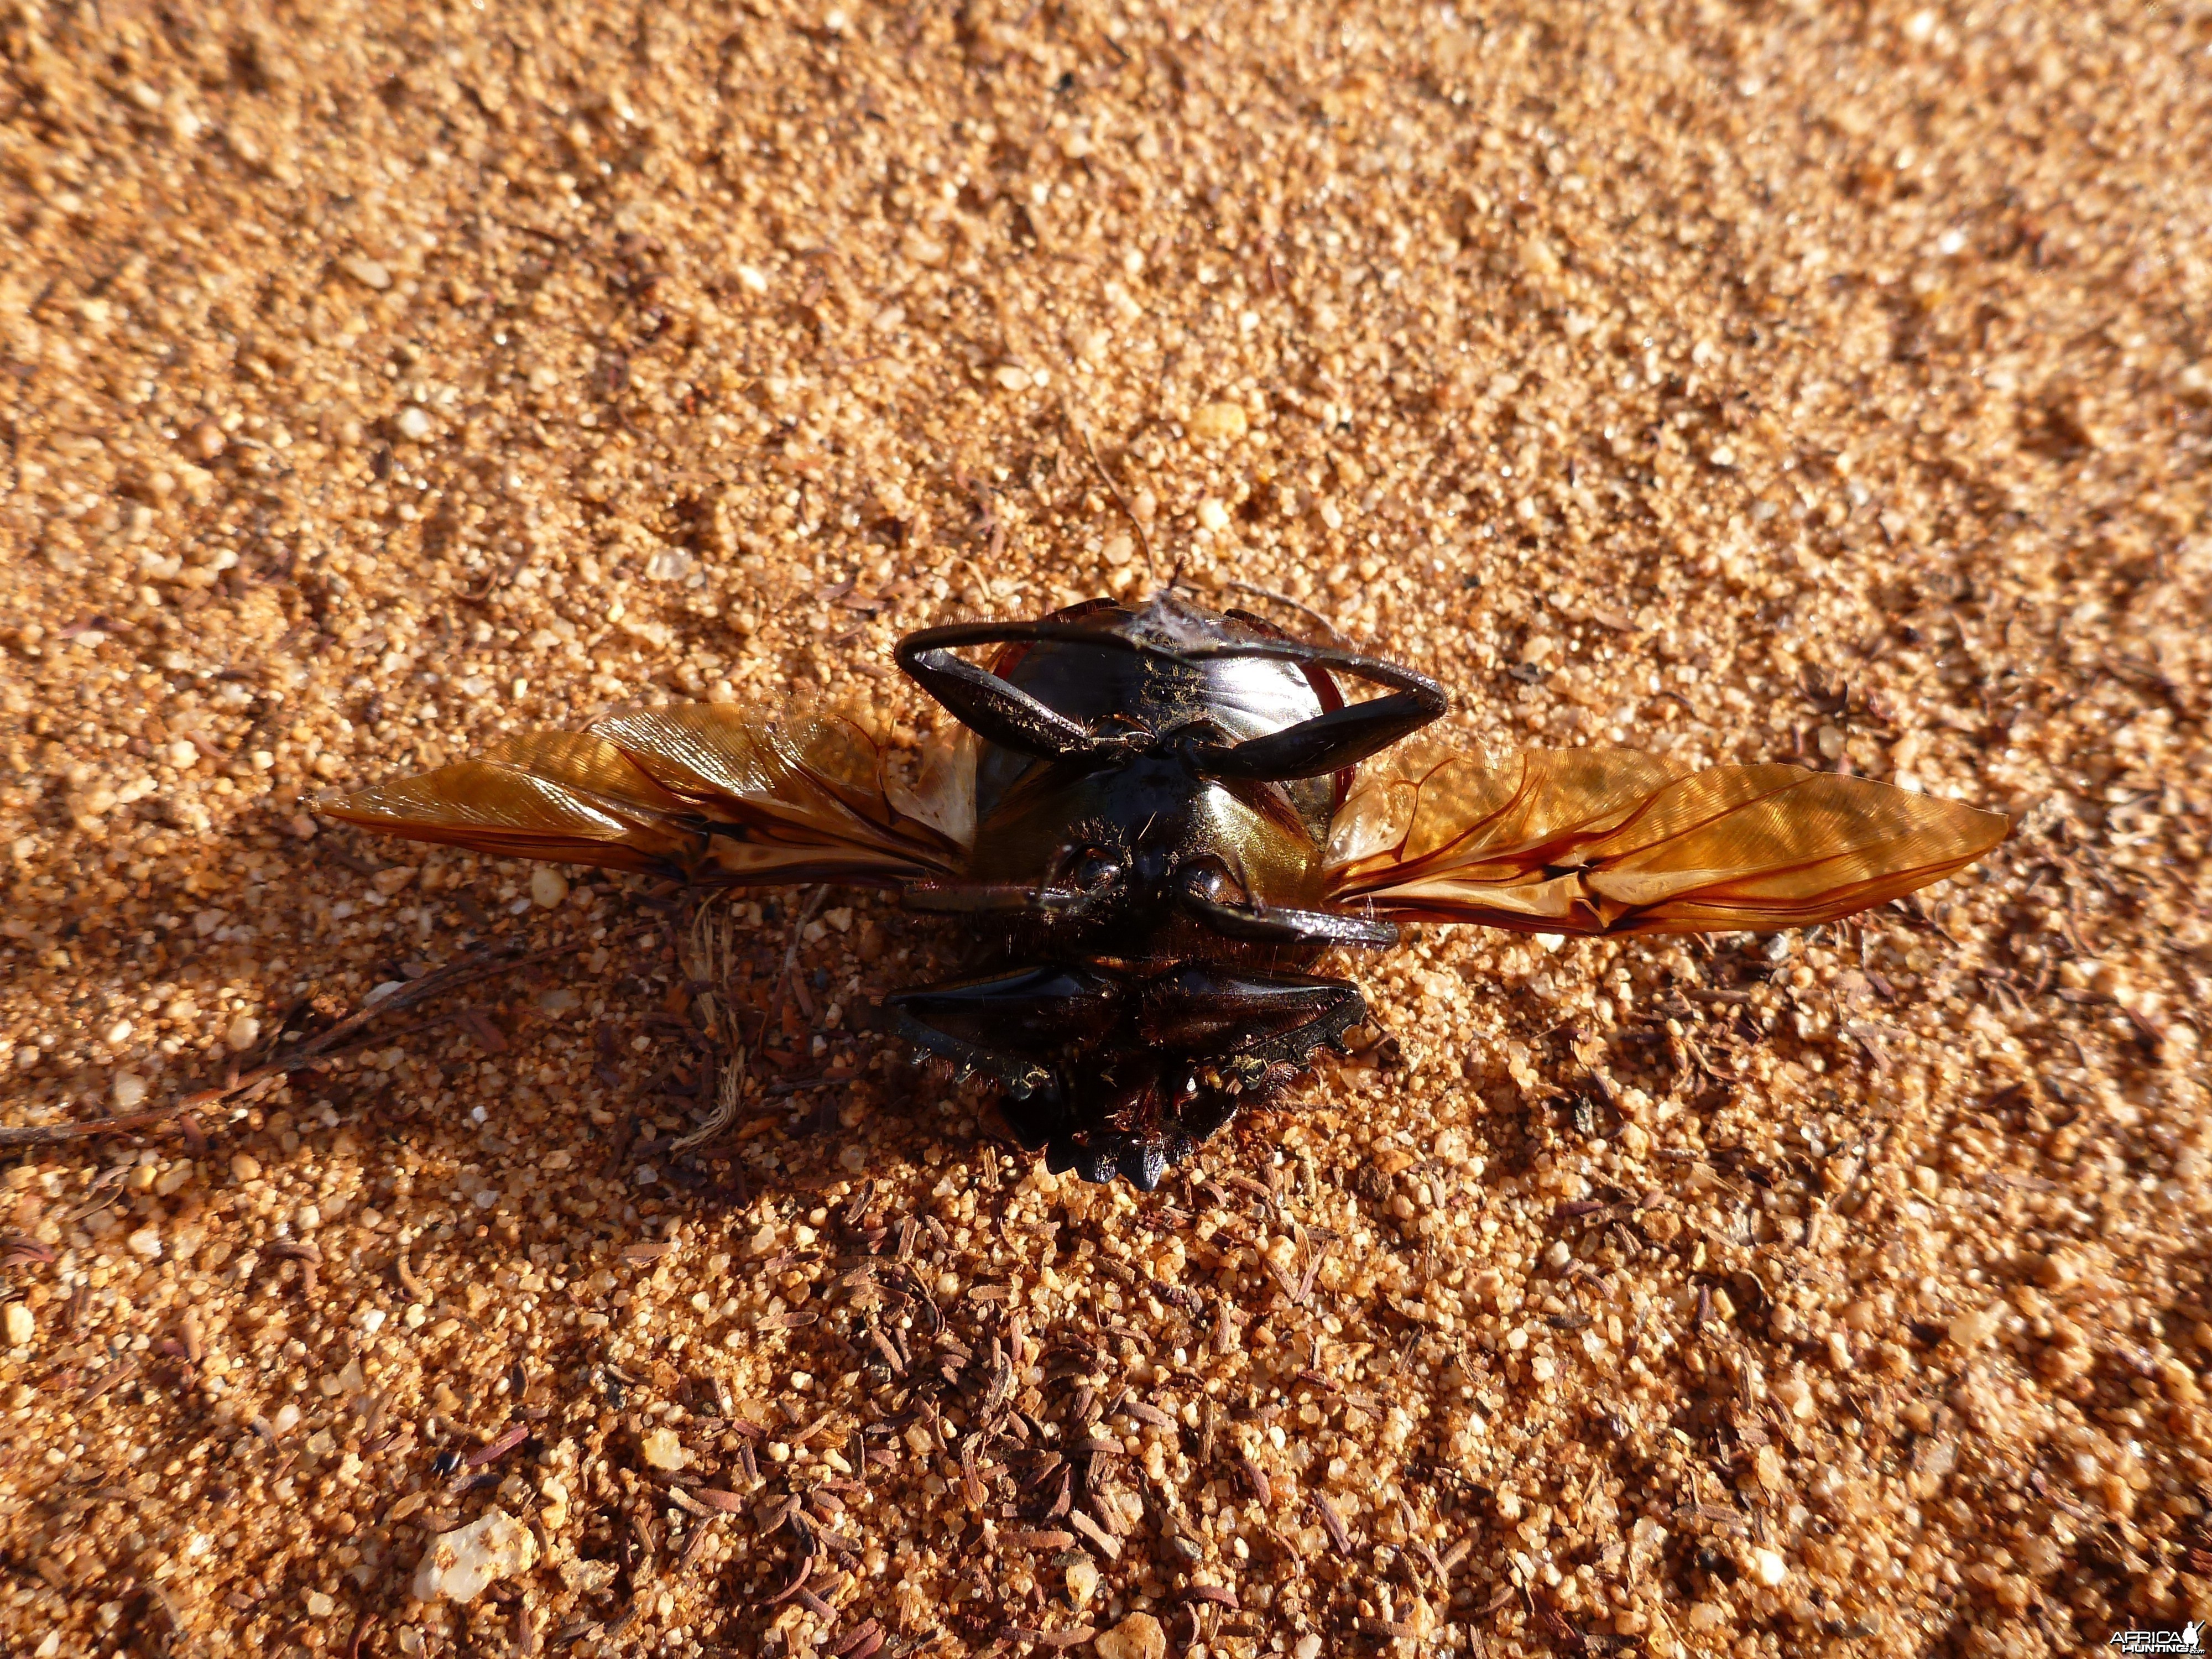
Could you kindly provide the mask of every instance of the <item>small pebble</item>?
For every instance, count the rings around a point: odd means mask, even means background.
[[[116,1074],[111,1084],[111,1098],[116,1109],[125,1112],[136,1109],[145,1099],[149,1091],[149,1085],[145,1079],[133,1073],[123,1072]]]
[[[230,1171],[234,1180],[243,1182],[258,1179],[263,1172],[263,1167],[258,1159],[249,1153],[240,1152],[234,1155],[230,1162]]]
[[[1249,416],[1243,406],[1238,403],[1223,401],[1204,404],[1194,411],[1188,423],[1187,430],[1194,438],[1214,441],[1232,440],[1245,436],[1249,428]]]
[[[1780,1554],[1771,1548],[1759,1547],[1751,1552],[1753,1573],[1761,1583],[1770,1588],[1780,1585],[1788,1576],[1787,1564]]]
[[[640,1443],[641,1454],[649,1467],[666,1471],[681,1470],[690,1461],[689,1454],[677,1432],[672,1429],[662,1427],[647,1431],[641,1437]]]
[[[185,439],[185,452],[197,462],[204,463],[216,459],[226,448],[227,440],[220,427],[214,421],[203,421],[193,426]]]
[[[1817,1410],[1817,1399],[1812,1388],[1802,1378],[1792,1377],[1778,1383],[1773,1389],[1776,1399],[1796,1417],[1802,1420],[1809,1420]]]
[[[370,289],[380,291],[387,289],[392,286],[392,278],[389,269],[380,261],[361,255],[349,255],[337,261],[341,270]]]
[[[410,441],[420,441],[429,434],[433,428],[432,419],[428,413],[419,406],[410,404],[401,410],[395,419],[395,426],[402,437]]]
[[[466,1526],[435,1536],[420,1560],[410,1589],[415,1601],[428,1602],[442,1597],[460,1602],[472,1601],[494,1580],[526,1573],[538,1560],[538,1543],[530,1529],[495,1506]]]
[[[1998,1331],[2004,1319],[2002,1304],[1960,1314],[1951,1321],[1948,1329],[1949,1340],[1962,1349],[1971,1350],[1978,1347]]]
[[[1094,1644],[1098,1659],[1164,1659],[1168,1647],[1164,1629],[1157,1618],[1148,1613],[1133,1613],[1111,1629],[1097,1636]]]
[[[1066,1574],[1066,1590],[1072,1604],[1079,1611],[1087,1605],[1097,1588],[1100,1575],[1097,1567],[1087,1557],[1068,1565]]]
[[[569,891],[569,883],[559,872],[548,866],[540,866],[532,871],[531,880],[531,895],[537,906],[549,909],[556,908],[563,902]]]
[[[1758,1448],[1753,1459],[1753,1474],[1758,1484],[1770,1492],[1780,1491],[1784,1479],[1784,1468],[1782,1457],[1776,1447],[1771,1444]]]
[[[261,1028],[258,1018],[250,1014],[241,1013],[231,1019],[225,1034],[226,1045],[234,1053],[245,1053],[254,1047],[260,1035]]]
[[[21,1301],[7,1304],[3,1314],[0,1314],[0,1325],[3,1325],[6,1345],[10,1347],[21,1347],[28,1344],[35,1333],[36,1326],[35,1317],[31,1309]]]

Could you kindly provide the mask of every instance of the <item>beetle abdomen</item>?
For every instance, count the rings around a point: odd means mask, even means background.
[[[1024,1145],[1046,1151],[1049,1165],[1103,1181],[1118,1171],[1148,1189],[1166,1169],[1230,1121],[1243,1106],[1268,1097],[1309,1067],[1314,1054],[1365,1017],[1358,988],[1342,980],[1246,971],[1211,963],[1187,963],[1157,975],[1119,974],[1071,965],[1041,966],[902,994],[889,999],[901,1028],[915,1042],[965,1068],[987,1069],[1006,1085],[1007,1123]]]

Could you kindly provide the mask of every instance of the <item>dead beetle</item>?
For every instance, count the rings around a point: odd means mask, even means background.
[[[1389,946],[1402,920],[1480,923],[1545,934],[1759,930],[1814,924],[1884,902],[1957,871],[2004,838],[2004,817],[1860,779],[1779,764],[1687,769],[1632,750],[1582,748],[1488,757],[1445,744],[1394,763],[1361,764],[1438,717],[1447,699],[1435,681],[1389,662],[1295,639],[1251,614],[1214,612],[1165,593],[1136,608],[1098,599],[1031,622],[959,623],[910,635],[896,649],[899,665],[961,723],[912,785],[899,781],[875,739],[838,716],[785,720],[734,705],[690,705],[504,739],[481,757],[328,804],[331,816],[388,832],[489,852],[658,872],[708,886],[840,881],[893,889],[908,906],[988,928],[1001,955],[993,971],[890,998],[898,1027],[922,1048],[998,1080],[1013,1133],[1058,1170],[1103,1182],[1118,1171],[1145,1188],[1248,1103],[1274,1095],[1365,1016],[1358,986],[1310,971],[1331,948]]]

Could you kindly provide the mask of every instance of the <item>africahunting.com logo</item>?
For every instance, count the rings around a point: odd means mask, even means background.
[[[2206,1653],[2204,1643],[2205,1626],[2193,1620],[2179,1629],[2126,1629],[2114,1632],[2109,1639],[2108,1646],[2124,1655],[2179,1655],[2201,1656]]]

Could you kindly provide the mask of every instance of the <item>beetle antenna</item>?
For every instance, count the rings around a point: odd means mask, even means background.
[[[1349,644],[1343,635],[1319,611],[1285,593],[1240,580],[1232,580],[1225,584],[1232,590],[1274,601],[1310,618],[1324,630],[1331,643],[1340,646]]]
[[[1069,418],[1081,441],[1092,465],[1112,499],[1131,525],[1144,554],[1149,580],[1157,587],[1158,577],[1152,548],[1146,528],[1115,482],[1100,460],[1087,428],[1074,421],[1072,415]],[[1171,575],[1168,590],[1172,591],[1176,579]]]

